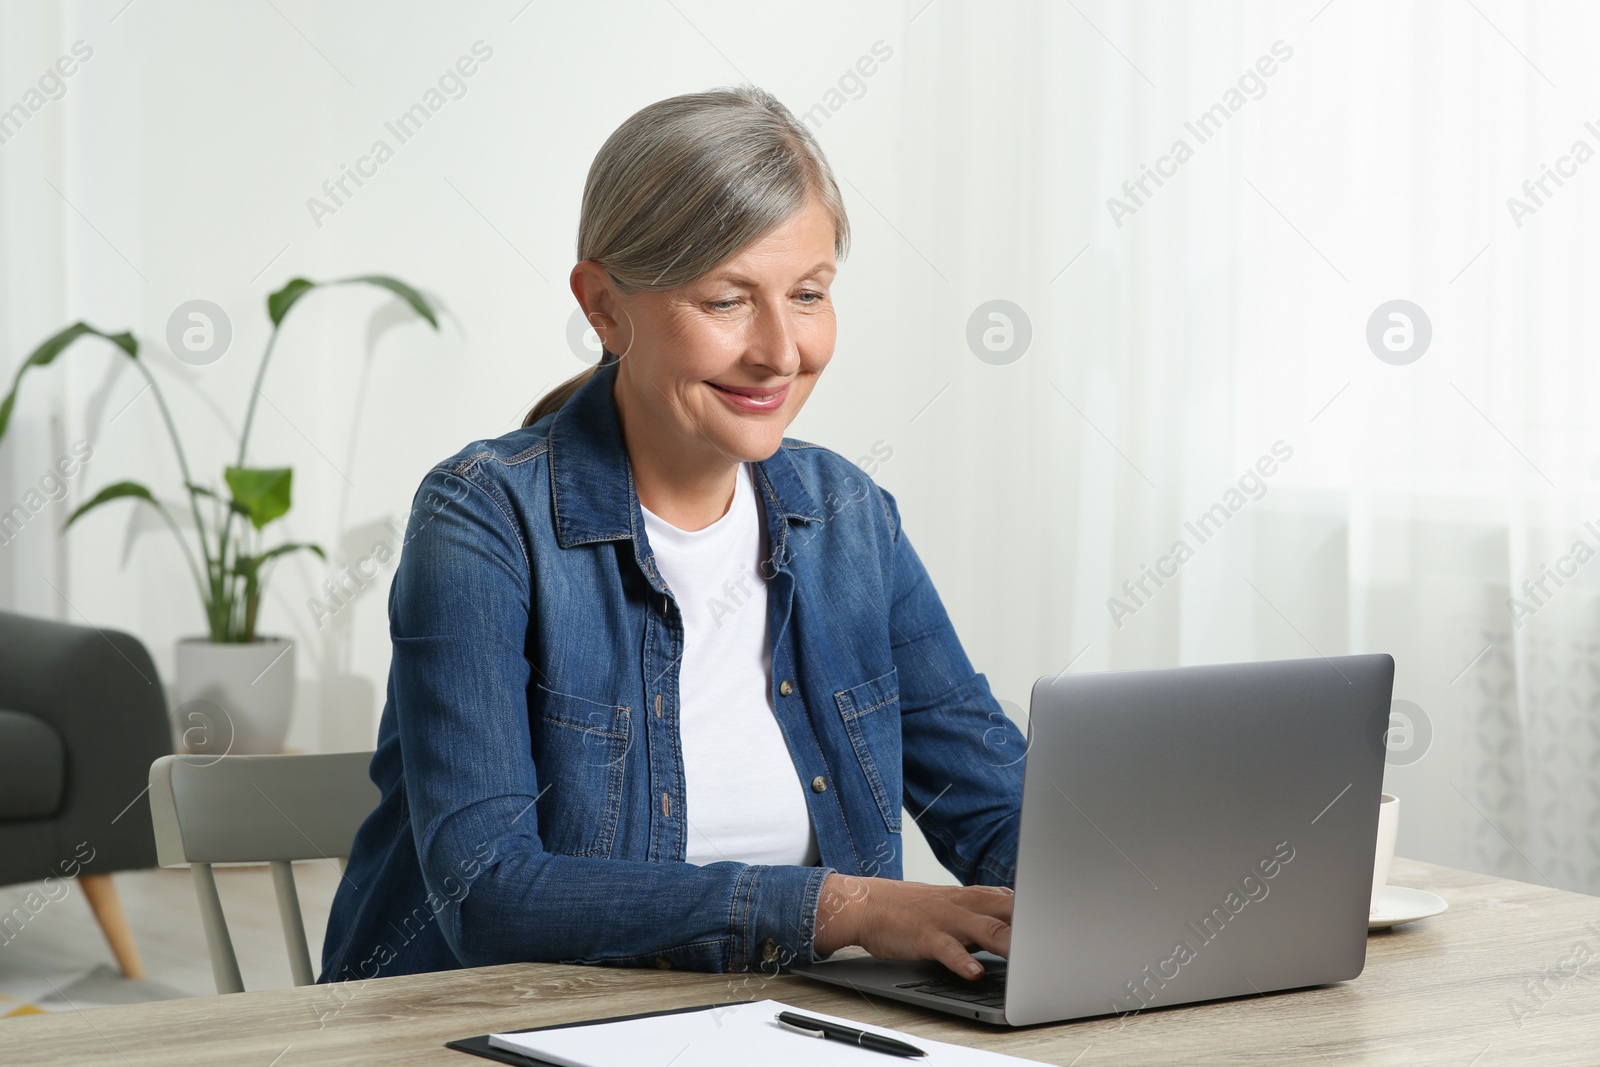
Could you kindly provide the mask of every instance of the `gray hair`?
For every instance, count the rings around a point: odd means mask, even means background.
[[[833,216],[835,257],[842,261],[848,251],[849,227],[843,201],[830,167],[812,133],[772,94],[750,85],[675,96],[647,106],[626,119],[604,143],[590,167],[584,191],[577,240],[577,259],[598,261],[620,291],[669,290],[693,281],[792,217],[814,196]],[[541,397],[522,422],[524,428],[559,409],[598,369],[592,367]],[[618,355],[603,349],[600,366],[617,361]]]

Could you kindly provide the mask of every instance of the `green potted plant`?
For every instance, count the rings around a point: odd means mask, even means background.
[[[166,400],[131,333],[109,334],[80,321],[48,338],[18,368],[11,389],[0,404],[0,444],[4,438],[25,372],[48,365],[78,340],[89,335],[107,340],[136,366],[152,392],[174,448],[193,526],[192,543],[169,506],[138,481],[109,484],[72,512],[62,528],[63,532],[87,513],[113,500],[130,498],[152,507],[178,540],[196,587],[208,633],[179,640],[176,652],[176,693],[186,745],[215,752],[264,753],[280,751],[292,715],[295,674],[292,642],[283,637],[257,634],[260,607],[274,561],[295,551],[310,551],[326,561],[326,553],[317,544],[293,542],[266,545],[266,528],[290,512],[293,469],[246,466],[247,447],[262,382],[286,315],[308,292],[317,287],[368,283],[396,294],[437,331],[437,315],[418,291],[393,277],[371,275],[318,283],[297,277],[267,298],[267,309],[272,325],[248,402],[235,461],[221,471],[221,483],[201,483],[193,475]],[[212,705],[222,713],[216,722]]]

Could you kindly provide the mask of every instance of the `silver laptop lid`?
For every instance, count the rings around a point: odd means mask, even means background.
[[[1376,655],[1070,675],[1041,679],[1033,688],[1006,1006],[1006,1022],[1021,1025],[1341,981],[1356,977],[1364,966],[1368,910],[1394,665],[1390,655]]]

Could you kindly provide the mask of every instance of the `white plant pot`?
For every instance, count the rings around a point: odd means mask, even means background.
[[[176,648],[177,729],[181,748],[189,752],[217,756],[228,754],[273,754],[281,751],[292,715],[296,676],[292,641],[268,636],[247,644],[215,643],[204,637],[179,639]]]

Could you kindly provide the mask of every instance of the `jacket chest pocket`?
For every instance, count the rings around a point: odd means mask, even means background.
[[[852,688],[835,692],[835,699],[864,776],[889,831],[897,833],[901,830],[902,793],[902,768],[900,708],[896,668],[892,668],[888,673]]]
[[[546,851],[575,856],[609,855],[615,838],[623,793],[625,761],[631,741],[630,709],[626,706],[600,703],[538,686],[540,700],[531,721],[532,749],[540,793],[537,803],[538,831]]]

